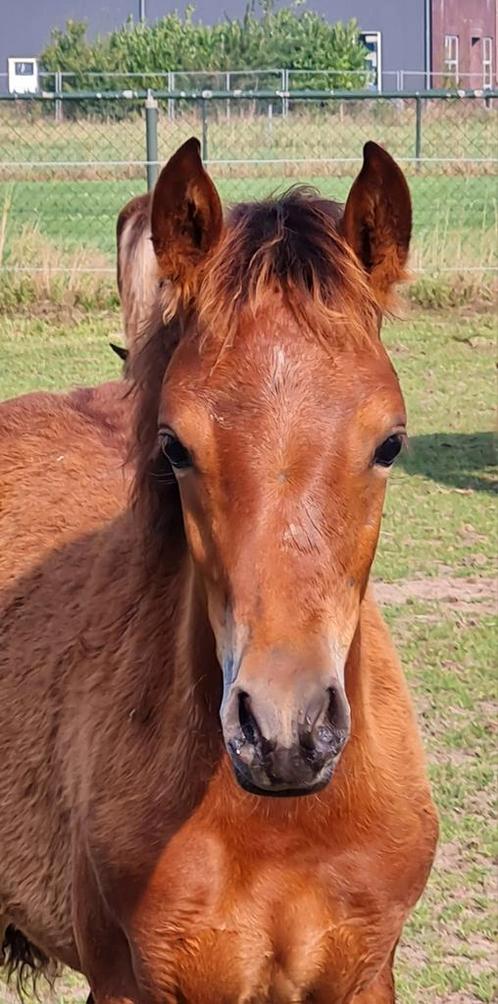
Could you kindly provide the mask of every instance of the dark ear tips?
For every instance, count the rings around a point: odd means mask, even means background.
[[[367,141],[363,147],[363,156],[365,160],[369,160],[379,148],[377,144],[373,141]]]
[[[363,153],[364,157],[368,158],[377,154],[389,156],[382,146],[381,146],[374,141],[370,140],[364,144]]]
[[[121,360],[126,361],[128,357],[128,350],[124,347],[111,342],[109,344],[111,348],[118,356]]]
[[[181,147],[174,153],[170,159],[170,163],[180,165],[190,164],[195,170],[202,169],[201,146],[200,142],[197,137],[193,136],[183,143]]]
[[[191,151],[196,153],[200,158],[201,154],[201,143],[197,137],[193,136],[186,141],[185,146],[186,149],[190,149]]]
[[[397,166],[389,153],[381,146],[373,141],[368,141],[364,144],[363,151],[363,155],[364,167],[375,172],[392,169],[397,170]]]

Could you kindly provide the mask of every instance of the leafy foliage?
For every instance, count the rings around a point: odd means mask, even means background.
[[[115,80],[116,89],[131,84],[125,80],[127,74],[152,74],[170,71],[207,71],[213,75],[212,85],[220,88],[220,79],[215,80],[214,74],[231,70],[277,69],[322,71],[313,76],[312,85],[307,74],[293,76],[293,86],[297,88],[357,88],[365,83],[365,50],[360,40],[355,22],[332,24],[319,14],[301,8],[299,2],[274,11],[272,0],[261,0],[261,9],[258,13],[252,0],[242,19],[227,18],[209,27],[194,19],[194,7],[187,7],[184,15],[174,12],[149,25],[135,24],[130,19],[124,26],[92,42],[87,39],[85,22],[68,20],[65,30],[54,29],[49,44],[42,54],[41,63],[45,71],[62,71],[75,75],[64,82],[65,89],[113,89],[103,74],[111,72],[119,75]],[[159,77],[144,77],[134,79],[134,87],[165,88],[165,81]],[[259,86],[269,86],[269,80],[259,79]],[[248,72],[246,84],[255,82]],[[244,86],[244,80],[238,80],[238,86]]]

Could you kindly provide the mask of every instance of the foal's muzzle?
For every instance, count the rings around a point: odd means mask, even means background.
[[[231,687],[224,700],[221,716],[226,747],[231,758],[237,780],[244,789],[256,794],[287,797],[308,794],[318,791],[328,783],[349,735],[350,727],[350,710],[343,688],[338,680],[327,687],[319,686],[307,687],[300,697],[293,692],[286,694],[283,687],[270,686],[263,680],[244,687],[239,684]]]

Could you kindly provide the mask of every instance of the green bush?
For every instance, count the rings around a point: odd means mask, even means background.
[[[183,16],[174,12],[149,25],[135,24],[130,20],[122,27],[92,42],[87,41],[85,22],[68,21],[65,30],[54,29],[49,44],[42,54],[41,64],[44,71],[63,71],[75,75],[64,81],[64,90],[109,90],[123,87],[165,89],[165,81],[159,77],[135,78],[132,84],[125,76],[131,73],[145,74],[172,71],[206,71],[213,74],[232,70],[277,69],[322,71],[313,77],[313,88],[354,89],[365,84],[365,50],[360,41],[355,21],[333,24],[320,15],[300,8],[298,4],[274,11],[270,0],[263,0],[261,16],[257,15],[254,4],[249,5],[242,20],[228,18],[210,27],[193,20],[194,8],[188,7]],[[292,77],[292,87],[303,89],[310,86],[307,74]],[[105,76],[106,71],[121,74],[114,82]],[[261,86],[275,86],[275,78],[268,78]],[[202,86],[210,86],[210,81],[204,81]],[[238,81],[238,86],[244,86],[244,81]]]

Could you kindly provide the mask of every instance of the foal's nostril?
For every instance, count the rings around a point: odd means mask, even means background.
[[[347,740],[349,732],[349,707],[344,695],[335,687],[330,687],[328,691],[329,699],[327,713],[318,730],[319,741],[328,746],[333,755],[339,755]]]
[[[330,723],[338,730],[347,730],[349,727],[349,707],[344,695],[335,687],[328,688],[329,700],[327,716]]]
[[[261,734],[255,718],[251,711],[249,694],[240,691],[238,698],[238,710],[240,726],[244,737],[247,743],[254,746],[261,740]]]
[[[308,721],[308,727],[303,729],[300,734],[300,745],[306,757],[317,763],[323,758],[334,757],[340,753],[346,742],[349,734],[349,708],[344,695],[338,688],[330,687],[326,693],[326,699],[320,715],[316,717],[311,728]]]
[[[337,691],[335,687],[329,687],[328,692],[329,698],[327,716],[330,723],[337,724],[338,712],[340,715],[340,705]]]

